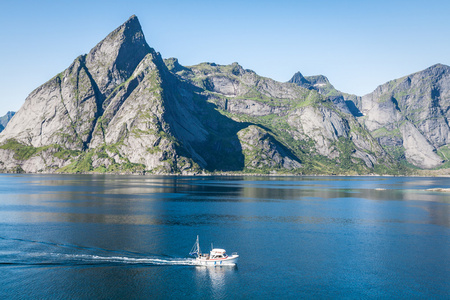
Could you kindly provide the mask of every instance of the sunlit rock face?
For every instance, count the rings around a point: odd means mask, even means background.
[[[192,66],[182,66],[176,58],[165,59],[147,44],[137,17],[133,16],[93,48],[88,54],[79,56],[69,67],[32,92],[21,108],[0,134],[0,170],[8,172],[28,172],[193,174],[215,172],[226,172],[312,174],[357,174],[388,173],[397,174],[403,170],[397,162],[402,159],[422,168],[434,168],[443,162],[437,150],[447,145],[449,140],[448,115],[449,100],[448,67],[440,65],[381,86],[371,94],[362,97],[346,94],[336,90],[324,75],[306,76],[296,73],[290,81],[283,83],[261,76],[235,63],[228,65],[205,63]]]

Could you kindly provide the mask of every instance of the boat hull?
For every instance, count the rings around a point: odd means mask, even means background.
[[[197,258],[196,261],[199,265],[212,266],[217,266],[232,265],[236,265],[239,255],[233,255],[223,259],[215,259]]]

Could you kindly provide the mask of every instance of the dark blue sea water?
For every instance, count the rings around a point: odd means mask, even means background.
[[[168,177],[74,175],[0,175],[0,299],[274,299],[323,298],[420,298],[449,299],[450,292],[450,193],[430,192],[425,189],[450,187],[450,178],[337,177]],[[202,248],[208,250],[212,241],[216,247],[241,254],[237,267],[202,267],[194,265],[187,255],[196,238],[199,234]]]

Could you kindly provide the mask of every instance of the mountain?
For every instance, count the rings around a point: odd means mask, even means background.
[[[8,110],[7,114],[1,117],[0,118],[0,132],[3,131],[6,126],[13,116],[14,116],[15,112],[9,111]]]
[[[331,100],[321,96],[318,92],[290,83],[281,83],[259,76],[253,71],[244,69],[237,63],[225,66],[207,62],[194,66],[179,68],[174,73],[181,79],[198,88],[207,103],[212,103],[221,115],[236,122],[233,126],[238,126],[237,133],[242,150],[237,151],[244,155],[244,164],[235,169],[239,169],[260,171],[271,169],[276,165],[289,171],[296,169],[303,173],[340,173],[344,172],[365,173],[373,172],[374,168],[392,168],[394,163],[381,147],[362,127],[348,110],[343,110]],[[296,164],[287,164],[292,167],[267,162],[262,166],[255,163],[262,157],[275,158],[262,150],[258,138],[265,133],[287,151],[279,151],[286,153],[284,161],[295,160]],[[168,66],[177,65],[176,59],[166,60]],[[253,133],[252,135],[242,134],[242,129]],[[237,137],[233,131],[227,140]],[[209,149],[213,143],[201,146]],[[248,145],[256,145],[260,146],[248,149]],[[207,151],[215,154],[215,148]]]
[[[360,97],[350,94],[344,93],[334,88],[326,76],[322,75],[308,76],[304,77],[299,71],[293,75],[293,77],[288,81],[302,87],[312,90],[316,90],[317,92],[325,97],[327,97],[337,105],[340,109],[350,113],[356,117],[361,116],[361,113],[354,104],[359,102]]]
[[[215,172],[314,174],[401,174],[407,171],[390,153],[382,138],[373,135],[374,129],[370,128],[364,115],[367,98],[342,93],[334,88],[324,75],[304,77],[298,72],[290,82],[283,83],[261,76],[235,63],[228,65],[205,63],[192,66],[182,66],[176,58],[162,59],[161,55],[148,45],[136,16],[132,16],[85,55],[80,56],[65,70],[32,92],[26,99],[24,104],[0,135],[0,169],[6,172],[84,173],[88,172],[172,174],[193,174]]]
[[[341,96],[342,93],[335,89],[333,85],[329,82],[328,78],[323,75],[310,76],[304,77],[299,71],[288,81],[302,87],[312,90],[315,90],[321,94],[327,96]]]
[[[425,70],[391,81],[379,86],[375,91],[358,99],[355,104],[363,115],[359,119],[368,130],[395,159],[405,159],[411,164],[420,168],[433,168],[442,166],[444,162],[448,162],[450,150],[449,146],[450,138],[449,120],[450,116],[450,67],[441,64],[437,64]]]
[[[340,103],[341,109],[348,109],[364,127],[380,144],[386,152],[396,160],[415,168],[422,168],[427,169],[449,167],[450,150],[449,143],[450,132],[448,123],[449,115],[449,90],[450,84],[449,67],[441,64],[437,64],[425,70],[389,82],[378,87],[374,92],[362,97],[346,94],[336,90],[323,75],[304,77],[299,72],[294,75],[290,81],[306,88],[316,90],[336,103]],[[320,81],[315,80],[318,77]]]

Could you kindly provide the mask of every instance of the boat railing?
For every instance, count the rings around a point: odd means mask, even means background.
[[[237,255],[239,254],[237,252],[233,252],[232,255],[232,256]]]

